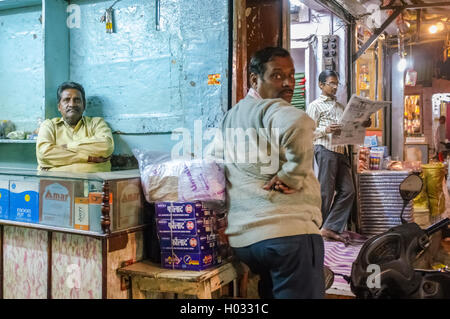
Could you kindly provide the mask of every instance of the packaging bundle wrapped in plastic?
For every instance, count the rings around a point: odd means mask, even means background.
[[[426,184],[422,188],[421,192],[413,199],[413,202],[414,210],[429,210],[429,202]],[[420,176],[424,182],[425,183],[424,171],[423,173],[423,170],[420,174]]]
[[[170,158],[170,154],[166,153],[150,151],[144,152],[136,149],[132,151],[138,161],[145,198],[149,203],[173,201],[184,202],[197,200],[202,201],[214,201],[225,202],[225,177],[223,167],[214,161],[198,159],[190,160],[177,159],[173,160]]]

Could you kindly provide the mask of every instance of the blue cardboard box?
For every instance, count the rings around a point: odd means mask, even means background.
[[[160,236],[160,247],[162,251],[169,251],[174,250],[187,251],[195,253],[199,253],[202,251],[210,250],[216,247],[217,242],[216,235],[213,234],[209,235],[194,236],[184,235],[174,235],[166,234]]]
[[[158,234],[162,235],[169,234],[179,234],[193,236],[203,234],[212,233],[214,230],[214,223],[212,218],[200,218],[198,219],[157,219],[156,221]]]
[[[34,181],[28,180],[18,181],[10,180],[10,204],[9,219],[17,221],[33,223],[39,223],[39,181]]]
[[[9,199],[9,180],[0,180],[0,219],[8,219],[9,217],[9,204],[10,206]]]
[[[214,250],[197,253],[193,253],[180,251],[172,252],[161,252],[161,268],[184,270],[200,271],[208,268],[212,266],[220,264],[221,261]]]
[[[183,218],[190,219],[207,217],[212,215],[212,211],[207,209],[200,201],[195,202],[157,202],[155,206],[156,208],[156,218],[174,218],[178,219]]]

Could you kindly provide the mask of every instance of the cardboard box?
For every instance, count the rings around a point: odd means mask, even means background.
[[[31,179],[26,180],[11,180],[9,189],[10,191],[10,205],[9,218],[10,220],[33,223],[39,223],[39,180]]]
[[[89,231],[89,198],[81,197],[76,197],[75,199],[74,220],[74,228],[76,229]]]
[[[206,234],[214,232],[214,219],[211,217],[207,218],[191,219],[156,219],[156,222],[158,234],[163,235],[172,233],[173,234],[179,234],[192,236]]]
[[[0,180],[0,219],[9,219],[9,207],[10,203],[9,186],[9,180]]]
[[[89,214],[89,230],[96,232],[102,232],[101,224],[102,210],[103,193],[97,192],[90,192],[88,197],[89,199],[88,216]],[[110,195],[109,201],[110,207],[110,216],[111,226],[113,223],[113,217],[112,213],[113,209],[113,195],[111,192]]]
[[[160,235],[160,245],[161,251],[166,251],[170,250],[179,251],[187,251],[195,253],[199,253],[202,251],[210,250],[216,247],[217,241],[215,234],[209,235],[192,236],[184,235],[172,235],[168,234],[166,235]]]
[[[183,219],[181,218],[190,219],[196,219],[205,217],[212,216],[212,211],[208,210],[202,203],[198,201],[199,202],[157,202],[155,206],[156,212],[156,218],[164,218]]]
[[[132,178],[134,179],[116,180],[108,180],[110,192],[110,207],[111,231],[126,229],[135,226],[141,225],[143,221],[143,211],[144,209],[143,198],[144,200],[140,178]],[[101,231],[100,225],[102,197],[103,184],[99,182],[89,182],[89,209],[90,229],[96,231]]]
[[[39,194],[40,198],[40,211],[39,222],[42,224],[55,226],[72,228],[73,226],[74,189],[74,182],[70,181],[54,180],[50,180],[42,179],[40,182],[40,190]]]
[[[180,251],[174,252],[161,252],[161,268],[187,270],[200,271],[208,268],[215,265],[219,264],[220,262],[215,251],[207,251],[199,253],[193,253]]]
[[[111,182],[115,196],[115,202],[114,204],[115,210],[113,211],[114,217],[112,225],[114,230],[119,230],[124,229],[142,224],[143,214],[143,193],[140,178],[134,178],[136,179],[131,179]]]

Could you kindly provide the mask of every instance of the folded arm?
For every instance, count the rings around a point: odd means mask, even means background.
[[[88,155],[80,152],[73,151],[56,144],[56,138],[55,129],[50,122],[45,122],[40,126],[36,147],[36,154],[38,163],[41,168],[55,167],[77,163],[88,163]]]
[[[280,149],[283,149],[286,161],[281,167],[277,174],[278,179],[282,181],[287,186],[292,189],[298,190],[302,189],[305,178],[312,172],[314,151],[313,150],[313,139],[315,126],[313,120],[303,112],[291,107],[282,107],[271,116],[269,125],[273,128],[279,128],[280,133]]]
[[[39,134],[37,139],[36,154],[40,168],[48,168],[62,166],[77,163],[99,163],[107,161],[113,152],[114,146],[111,130],[103,120],[100,120],[92,126],[93,136],[64,144],[58,144],[56,140],[56,127],[49,121],[45,121],[41,126],[39,130]]]
[[[93,125],[92,129],[93,137],[88,137],[71,142],[67,144],[67,151],[80,152],[92,157],[101,157],[106,158],[110,157],[114,150],[114,143],[111,130],[104,120],[98,118],[98,122]]]

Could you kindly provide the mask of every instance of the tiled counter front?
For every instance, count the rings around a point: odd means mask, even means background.
[[[126,299],[129,295],[129,290],[121,285],[121,277],[115,272],[126,263],[136,262],[144,259],[144,228],[140,228],[115,234],[100,238],[84,235],[30,228],[18,226],[0,225],[2,236],[1,275],[2,297],[6,299],[99,299],[103,298]]]
[[[3,241],[2,245],[3,249],[3,297],[8,299],[12,298],[25,299],[32,299],[47,298],[48,246],[48,232],[42,230],[32,229],[10,226],[4,226],[3,231]]]

